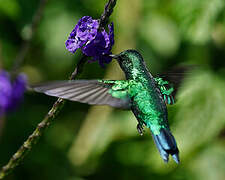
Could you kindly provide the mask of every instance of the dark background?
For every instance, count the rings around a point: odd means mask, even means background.
[[[22,164],[6,179],[13,180],[49,180],[114,179],[136,179],[215,180],[225,180],[225,60],[225,0],[124,0],[118,1],[113,14],[110,19],[115,24],[115,44],[112,53],[118,53],[126,49],[136,48],[142,54],[151,72],[155,74],[164,72],[175,66],[197,64],[199,69],[189,74],[178,93],[177,104],[168,107],[170,124],[173,133],[177,140],[180,151],[181,163],[178,165],[171,161],[167,164],[163,162],[159,155],[147,128],[143,137],[138,135],[136,128],[136,120],[131,112],[122,111],[103,106],[94,106],[73,102],[68,102],[38,143],[26,157]],[[66,50],[64,43],[78,20],[85,15],[99,18],[104,8],[105,0],[84,0],[68,1],[54,0],[47,3],[44,14],[33,40],[30,49],[20,70],[28,75],[30,84],[47,81],[67,79],[81,56],[80,50],[73,55]],[[0,139],[0,166],[4,165],[15,152],[43,118],[57,98],[31,92],[27,92],[23,102],[16,112],[10,113],[0,119],[2,123]],[[29,34],[29,25],[40,1],[18,0],[0,1],[0,67],[10,71],[22,43]],[[87,64],[81,77],[83,79],[122,79],[123,75],[115,61],[102,70],[97,63]]]

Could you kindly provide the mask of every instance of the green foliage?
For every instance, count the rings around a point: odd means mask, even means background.
[[[9,17],[10,18],[14,19],[18,16],[20,11],[20,7],[17,1],[16,0],[12,0],[8,1],[0,0],[0,13],[5,15]]]
[[[211,39],[211,34],[214,29],[215,22],[219,19],[220,14],[224,11],[224,7],[225,3],[223,0],[201,0],[197,1],[193,0],[175,0],[173,3],[173,9],[174,13],[177,17],[179,26],[180,26],[181,31],[184,35],[185,38],[190,41],[197,44],[204,44]]]

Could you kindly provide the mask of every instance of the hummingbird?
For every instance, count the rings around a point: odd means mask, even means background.
[[[109,55],[113,58],[116,59],[125,75],[126,80],[82,80],[58,81],[42,84],[32,87],[35,91],[43,93],[47,95],[78,102],[94,105],[108,105],[113,107],[132,111],[137,120],[137,129],[140,135],[142,135],[144,131],[144,127],[147,127],[151,133],[155,144],[164,162],[168,162],[170,154],[176,163],[179,163],[179,152],[176,141],[171,132],[168,121],[168,113],[166,104],[174,104],[174,98],[173,98],[175,91],[174,87],[166,80],[161,77],[154,77],[149,71],[146,66],[143,58],[139,52],[135,50],[126,50],[116,55]]]

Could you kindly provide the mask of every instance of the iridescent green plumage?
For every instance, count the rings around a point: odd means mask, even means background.
[[[174,138],[170,131],[168,123],[168,117],[166,104],[173,104],[174,100],[172,96],[173,91],[173,87],[170,86],[168,82],[159,77],[155,78],[152,76],[146,67],[142,57],[136,50],[128,50],[116,55],[112,55],[112,57],[116,58],[121,68],[124,72],[127,80],[79,80],[66,82],[64,81],[50,83],[42,85],[36,86],[35,90],[39,92],[43,92],[48,95],[59,97],[66,99],[91,104],[104,105],[109,105],[118,108],[128,109],[132,110],[138,121],[137,129],[140,134],[143,134],[143,126],[149,128],[152,134],[153,138],[163,160],[167,162],[170,153],[174,159],[178,164],[179,160],[178,154],[179,152]]]
[[[163,113],[158,110],[154,101],[154,97],[151,96],[151,90],[146,87],[148,86],[143,85],[141,82],[133,80],[115,81],[99,80],[99,82],[107,84],[108,83],[112,84],[112,81],[114,85],[112,87],[109,91],[109,92],[113,97],[118,98],[127,98],[127,96],[131,99],[133,99],[132,107],[134,108],[138,108],[140,112],[139,111],[138,118],[140,123],[144,125],[145,124],[155,135],[160,134],[160,129],[163,128],[167,127],[167,124],[166,124],[162,121],[163,117]]]
[[[174,89],[172,86],[171,88],[169,82],[162,79],[163,78],[157,77],[159,78],[154,78],[155,82],[156,81],[158,88],[159,88],[164,100],[167,104],[174,104],[174,99],[172,95],[173,91],[174,93]]]

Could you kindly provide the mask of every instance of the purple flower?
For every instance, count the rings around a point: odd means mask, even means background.
[[[83,16],[78,22],[75,27],[70,34],[69,38],[68,39],[65,44],[66,44],[66,47],[70,52],[75,53],[75,51],[79,48],[80,48],[88,42],[93,40],[97,34],[99,24],[97,20],[93,20],[92,18],[88,16]]]
[[[83,53],[88,56],[92,56],[93,57],[93,61],[97,61],[98,60],[100,65],[103,67],[104,67],[104,63],[108,63],[107,64],[111,62],[112,58],[107,55],[111,54],[112,45],[114,44],[114,31],[113,22],[112,24],[108,26],[109,30],[109,34],[104,30],[100,32],[96,35],[95,39],[88,43],[82,49]]]
[[[22,100],[24,95],[25,89],[26,91],[27,78],[25,74],[19,74],[16,78],[11,84],[13,91],[10,98],[10,102],[7,108],[6,109],[7,111],[15,109],[19,104]]]
[[[65,44],[66,44],[66,47],[70,52],[75,53],[75,52],[79,47],[86,56],[90,56],[94,58],[90,61],[99,61],[99,64],[103,67],[104,67],[104,63],[107,63],[111,62],[112,58],[108,56],[111,52],[112,47],[114,43],[114,31],[113,24],[107,27],[109,28],[109,33],[107,33],[104,28],[100,31],[98,31],[99,25],[99,24],[98,20],[94,20],[89,16],[83,16],[85,17],[81,18],[71,33],[68,39]]]
[[[10,78],[8,73],[4,71],[0,71],[0,113],[3,112],[10,103],[10,100],[12,91],[12,87],[10,82]]]
[[[10,79],[10,77],[8,73],[2,70],[1,72],[0,70],[0,115],[11,110],[15,109],[15,108],[19,103],[22,100],[24,92],[25,92],[27,80],[25,75],[23,74],[19,74],[13,82]]]

